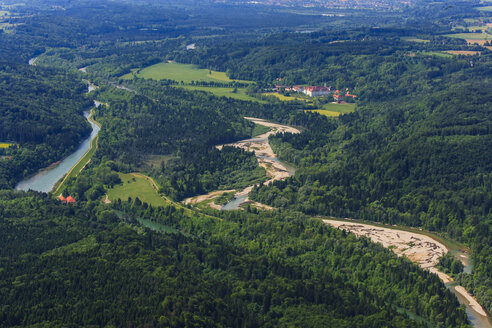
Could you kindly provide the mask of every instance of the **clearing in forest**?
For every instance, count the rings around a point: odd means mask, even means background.
[[[223,72],[219,72],[206,69],[202,69],[195,65],[189,64],[183,64],[172,62],[163,62],[142,69],[133,73],[134,74],[141,78],[158,80],[165,79],[178,81],[182,81],[185,83],[191,83],[192,81],[211,82],[218,82],[227,83],[234,82]],[[130,73],[121,78],[130,78],[134,75]],[[237,82],[246,83],[252,83],[248,81],[237,80]]]
[[[430,42],[430,40],[422,39],[414,37],[401,37],[401,40],[409,42],[411,42],[426,43]]]
[[[145,202],[153,206],[163,206],[168,204],[167,200],[161,197],[152,182],[146,177],[142,175],[132,173],[130,174],[119,173],[122,184],[117,185],[115,186],[107,192],[108,199],[112,202],[116,201],[119,199],[126,202],[130,196],[134,200],[138,197],[143,202]]]
[[[305,110],[307,111],[314,112],[330,117],[337,117],[341,115],[354,112],[356,104],[354,103],[329,103],[327,104],[323,104],[322,109],[310,110]]]
[[[492,35],[485,33],[458,33],[454,34],[447,34],[443,36],[445,36],[453,38],[457,38],[466,40],[467,43],[474,43],[482,45],[486,42],[492,40]]]
[[[0,148],[9,148],[11,146],[16,145],[12,143],[0,142]]]
[[[454,55],[467,55],[472,56],[479,55],[480,57],[481,53],[480,51],[475,51],[457,50],[449,50],[444,52]]]
[[[246,94],[246,88],[238,88],[234,92],[234,88],[212,87],[197,86],[189,85],[184,85],[175,87],[180,87],[186,89],[186,90],[199,91],[209,92],[213,94],[218,97],[225,97],[242,100],[249,101],[254,101],[262,103],[265,103],[265,101],[253,97]]]

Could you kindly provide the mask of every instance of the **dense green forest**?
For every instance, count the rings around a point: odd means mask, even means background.
[[[260,216],[249,213],[222,213],[218,219],[198,215],[191,218],[172,206],[157,208],[125,202],[115,204],[112,209],[93,202],[85,206],[68,207],[44,195],[1,192],[0,244],[2,253],[0,326],[53,325],[74,325],[119,326],[123,325],[186,326],[194,327],[215,326],[243,327],[288,325],[312,327],[326,326],[349,327],[426,327],[396,312],[396,306],[405,308],[433,322],[439,322],[448,327],[465,327],[466,315],[450,292],[444,288],[437,277],[424,271],[380,246],[327,227],[319,221],[296,215],[275,214]],[[142,228],[136,219],[154,221],[169,233],[164,234]]]
[[[0,188],[12,188],[21,178],[33,173],[41,168],[45,167],[71,153],[90,132],[89,124],[82,115],[83,111],[91,107],[92,102],[83,96],[87,89],[87,85],[82,82],[77,76],[54,68],[40,68],[31,66],[15,64],[0,64],[0,117],[0,141],[14,143],[19,147],[4,151],[5,158],[0,159]]]
[[[14,27],[0,34],[0,141],[14,145],[0,151],[0,267],[0,327],[27,326],[269,327],[288,326],[319,327],[470,327],[464,308],[437,277],[367,239],[325,226],[317,216],[341,216],[423,228],[469,245],[475,265],[472,274],[463,273],[461,263],[447,255],[439,263],[492,312],[492,225],[491,50],[443,36],[465,19],[478,17],[468,1],[441,3],[420,1],[416,6],[394,11],[339,9],[328,12],[314,8],[280,8],[264,6],[177,2],[101,2],[38,0],[27,5],[9,6],[2,0],[0,6],[13,15],[0,21]],[[94,99],[104,103],[94,110],[94,117],[101,125],[95,153],[81,173],[65,182],[65,195],[76,197],[76,205],[62,204],[50,194],[11,191],[19,180],[71,153],[91,129],[81,114],[92,106]],[[182,89],[178,80],[122,79],[123,75],[168,60],[199,65],[251,83],[201,82],[200,86],[243,88],[254,102]],[[252,116],[295,126],[303,133],[271,136],[269,142],[280,158],[296,165],[296,175],[286,180],[262,186],[267,177],[252,153],[228,146],[219,151],[215,146],[251,137],[256,127],[243,116]],[[262,96],[280,81],[285,84],[331,85],[358,94],[356,112],[332,118],[308,112],[321,102],[283,101]],[[216,190],[239,189],[257,183],[249,198],[276,208],[269,212],[247,207],[242,211],[218,211],[184,206],[177,201]],[[120,199],[108,204],[101,201],[110,189],[122,184],[121,173],[141,172],[155,179],[167,206],[153,207],[143,198]],[[481,56],[443,56],[447,50],[480,50]],[[85,79],[99,87],[88,95]],[[426,39],[422,42],[409,41],[409,37]],[[27,61],[39,55],[33,67]],[[478,13],[486,23],[488,13]]]

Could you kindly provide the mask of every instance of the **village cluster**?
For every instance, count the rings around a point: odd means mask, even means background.
[[[293,92],[302,93],[308,96],[312,97],[333,96],[334,101],[339,102],[345,101],[350,99],[351,100],[356,100],[357,96],[349,93],[348,89],[344,90],[346,91],[337,90],[333,87],[329,86],[285,86],[275,85],[275,92]]]

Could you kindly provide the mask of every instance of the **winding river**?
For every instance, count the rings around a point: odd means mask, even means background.
[[[465,272],[471,272],[473,267],[467,252],[463,250],[463,247],[452,242],[439,238],[432,234],[423,232],[416,229],[407,228],[403,229],[398,227],[346,219],[342,220],[338,219],[328,219],[323,222],[336,228],[345,230],[353,233],[358,236],[364,236],[390,249],[399,256],[405,256],[422,268],[438,275],[447,288],[457,297],[460,303],[465,306],[466,313],[473,327],[482,328],[492,328],[492,323],[489,316],[476,300],[463,287],[458,285],[451,277],[444,273],[439,271],[436,266],[440,257],[448,252],[463,263]]]
[[[231,146],[241,148],[245,150],[254,152],[260,166],[265,168],[268,176],[272,178],[264,183],[268,184],[276,180],[282,180],[295,174],[295,169],[291,166],[279,160],[277,156],[273,151],[268,142],[268,137],[275,134],[288,132],[291,133],[300,133],[300,131],[292,127],[274,123],[261,119],[249,117],[244,117],[256,124],[269,127],[271,130],[266,133],[250,139],[243,140],[230,144],[218,146],[219,149],[225,146]],[[249,202],[248,195],[254,186],[250,186],[236,193],[234,199],[221,207],[221,210],[238,210],[242,204]]]
[[[92,127],[92,131],[89,137],[83,141],[81,145],[76,150],[76,151],[58,163],[50,165],[49,167],[42,169],[34,175],[18,183],[15,188],[17,190],[25,190],[23,191],[33,190],[41,192],[51,192],[56,184],[74,166],[75,166],[78,162],[90,149],[92,140],[96,137],[100,129],[99,126],[89,119],[90,117],[90,112],[84,112],[84,116]],[[88,92],[94,90],[95,86],[89,83]],[[37,57],[29,60],[29,64],[33,66]],[[94,104],[97,107],[101,104],[95,100]]]
[[[74,166],[78,163],[78,162],[86,153],[90,149],[92,140],[96,137],[100,129],[96,124],[89,120],[90,112],[84,112],[84,116],[91,125],[92,131],[89,137],[83,141],[76,151],[55,165],[51,165],[50,167],[40,170],[37,174],[18,183],[15,188],[17,190],[33,190],[43,192],[51,192],[56,183]]]

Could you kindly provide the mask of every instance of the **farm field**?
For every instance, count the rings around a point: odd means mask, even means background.
[[[141,78],[158,80],[167,79],[178,81],[182,81],[185,83],[191,83],[192,81],[215,82],[223,82],[225,83],[234,82],[234,80],[229,79],[226,74],[223,72],[212,71],[207,69],[200,69],[197,65],[174,63],[175,62],[167,63],[159,63],[142,69],[137,73],[136,69],[132,70],[132,72],[121,77],[124,79],[131,79],[135,73],[136,75]],[[237,82],[246,83],[252,83],[248,81],[237,80]]]
[[[157,191],[151,183],[146,177],[140,175],[119,173],[122,183],[107,191],[107,194],[110,201],[116,201],[118,198],[125,202],[130,196],[133,200],[137,197],[143,202],[145,202],[153,206],[162,206],[169,203],[159,195]]]
[[[477,55],[481,55],[481,52],[479,51],[475,51],[457,50],[449,50],[444,52],[454,55],[469,55],[473,56]]]

